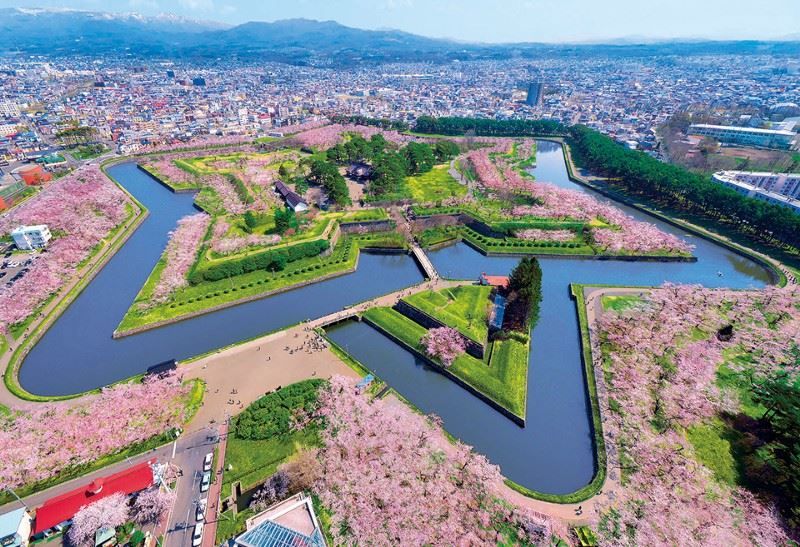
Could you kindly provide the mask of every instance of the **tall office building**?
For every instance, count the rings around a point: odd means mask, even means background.
[[[527,105],[532,106],[538,106],[542,104],[543,95],[544,89],[544,84],[541,82],[532,82],[528,84],[528,89],[526,101],[525,101]]]

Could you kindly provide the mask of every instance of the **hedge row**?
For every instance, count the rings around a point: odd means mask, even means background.
[[[285,248],[269,250],[237,259],[226,260],[219,264],[213,265],[193,273],[189,280],[193,284],[197,284],[203,281],[216,281],[260,270],[268,270],[279,271],[284,269],[287,264],[305,258],[317,256],[329,248],[329,242],[325,239],[295,244]]]
[[[254,202],[254,199],[250,193],[246,186],[239,178],[232,174],[228,173],[225,175],[228,180],[233,186],[240,200],[245,204],[250,204]]]
[[[289,386],[261,397],[250,405],[238,416],[232,420],[232,427],[234,434],[237,438],[255,440],[266,439],[287,434],[291,431],[295,418],[297,414],[309,414],[316,409],[319,388],[324,384],[324,380],[310,379]]]

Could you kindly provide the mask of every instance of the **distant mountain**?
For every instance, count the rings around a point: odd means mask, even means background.
[[[142,48],[142,53],[165,51],[172,45],[182,44],[187,38],[201,33],[218,31],[230,27],[219,23],[198,21],[172,15],[148,17],[133,13],[127,14],[117,14],[72,10],[13,8],[0,9],[0,49],[8,51],[21,51],[34,53],[69,54],[114,52]]]
[[[272,22],[250,22],[235,26],[168,15],[149,17],[136,14],[118,14],[72,10],[0,8],[0,53],[32,53],[52,55],[82,55],[125,54],[137,57],[199,58],[223,61],[233,59],[285,62],[295,64],[320,64],[343,65],[375,62],[402,61],[446,62],[455,60],[560,57],[603,56],[631,57],[661,55],[735,54],[772,53],[791,55],[800,55],[800,42],[729,41],[719,42],[697,40],[655,42],[638,36],[604,44],[474,44],[424,37],[395,30],[366,30],[347,27],[336,22],[295,19]]]

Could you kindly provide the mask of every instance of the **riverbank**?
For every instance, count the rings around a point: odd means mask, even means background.
[[[759,252],[738,243],[727,237],[714,232],[706,228],[685,220],[679,219],[664,212],[634,200],[628,196],[615,191],[605,185],[598,184],[579,174],[579,169],[574,163],[569,145],[562,139],[556,138],[542,138],[560,144],[562,149],[568,175],[571,181],[591,189],[611,199],[643,212],[671,225],[686,231],[732,251],[761,265],[772,275],[772,284],[784,286],[790,281],[786,267],[781,261],[767,254]]]
[[[0,391],[0,404],[7,406],[18,405],[19,400],[39,402],[77,398],[81,393],[65,396],[42,396],[29,393],[19,384],[18,373],[20,365],[29,352],[54,322],[68,309],[70,305],[90,283],[116,253],[128,240],[147,217],[149,213],[145,207],[116,180],[108,173],[107,168],[121,161],[117,157],[101,163],[101,170],[129,199],[133,207],[133,214],[121,225],[112,238],[108,241],[76,271],[71,280],[39,313],[39,317],[30,323],[26,329],[24,337],[19,342],[12,340],[8,345],[8,351],[0,356],[0,365],[5,369],[3,387]]]

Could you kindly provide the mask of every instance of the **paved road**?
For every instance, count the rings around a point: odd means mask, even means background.
[[[203,473],[203,462],[206,454],[212,452],[219,441],[219,430],[214,424],[199,429],[189,430],[180,438],[177,444],[176,456],[173,462],[180,468],[181,472],[176,485],[176,501],[169,519],[165,541],[165,546],[190,546],[195,525],[197,521],[195,517],[197,504],[202,499],[209,499],[210,490],[204,493],[200,491],[200,485]]]

